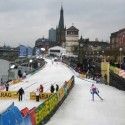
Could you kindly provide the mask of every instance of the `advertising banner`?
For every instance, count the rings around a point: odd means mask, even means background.
[[[64,98],[65,92],[65,91],[63,87],[62,88],[61,87],[57,93],[59,102],[61,99],[62,101],[63,96]]]
[[[109,69],[110,65],[109,62],[104,61],[106,62],[101,62],[101,74],[104,80],[105,79],[109,85]]]
[[[46,99],[52,95],[52,93],[40,93],[40,99]],[[30,92],[30,98],[31,100],[35,100],[36,99],[36,95],[35,92]]]
[[[15,98],[13,99],[18,98],[18,96],[17,91],[0,91],[0,99],[10,99]]]
[[[54,94],[54,95],[50,97],[43,103],[39,106],[37,107],[36,112],[36,124],[39,125],[44,118],[49,114],[50,114],[50,113],[58,103],[58,98],[57,94]]]

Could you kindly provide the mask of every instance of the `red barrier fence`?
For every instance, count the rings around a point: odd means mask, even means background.
[[[21,110],[21,113],[24,118],[27,114],[28,114],[29,110],[26,106],[25,108]]]
[[[36,125],[36,118],[35,109],[37,108],[33,107],[35,108],[32,108],[29,112],[30,117],[32,124],[32,125]]]

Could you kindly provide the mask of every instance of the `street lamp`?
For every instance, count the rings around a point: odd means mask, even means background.
[[[45,51],[45,48],[41,48],[42,54],[42,59]]]
[[[119,47],[120,57],[120,67],[121,69],[122,57],[122,50],[124,49],[120,48]]]
[[[31,59],[30,58],[29,63],[30,71],[32,68],[32,64],[33,60]]]
[[[31,59],[30,58],[29,63],[32,63],[34,61]]]

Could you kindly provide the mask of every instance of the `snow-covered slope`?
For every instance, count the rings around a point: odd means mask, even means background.
[[[61,63],[54,62],[53,65],[51,60],[46,59],[47,63],[45,67],[44,68],[33,75],[29,76],[21,82],[17,84],[11,85],[9,89],[11,91],[17,91],[22,87],[24,89],[25,93],[22,103],[17,100],[12,99],[10,100],[0,100],[0,112],[1,112],[6,109],[6,107],[12,103],[14,100],[15,105],[16,105],[21,109],[25,107],[31,108],[35,106],[37,106],[42,102],[37,102],[30,100],[29,99],[29,93],[33,91],[36,91],[38,87],[42,84],[44,88],[44,92],[50,92],[50,88],[51,84],[58,84],[60,86],[67,80],[69,80],[73,74],[71,70],[67,67]]]
[[[48,125],[125,125],[125,92],[119,90],[107,85],[101,84],[96,84],[100,92],[100,96],[104,97],[104,101],[102,101],[97,97],[95,95],[95,102],[91,101],[90,87],[92,83],[95,83],[95,81],[88,79],[86,79],[82,80],[77,77],[76,76],[78,76],[78,74],[73,71],[63,64],[58,62],[54,62],[54,64],[52,64],[51,60],[45,60],[48,62],[44,68],[36,73],[36,74],[32,75],[25,79],[22,83],[10,86],[10,90],[17,90],[21,87],[25,88],[25,96],[22,102],[20,102],[17,100],[11,99],[13,100],[0,100],[0,112],[1,112],[6,109],[6,107],[12,103],[14,101],[15,105],[19,107],[21,109],[25,107],[31,108],[38,105],[43,102],[38,102],[29,100],[29,92],[31,91],[35,91],[37,87],[41,84],[43,84],[45,91],[49,91],[50,85],[53,84],[57,83],[61,86],[65,80],[69,80],[72,75],[75,75],[75,80],[75,85],[71,92],[62,105],[55,114],[50,120],[47,124]]]
[[[47,124],[48,125],[125,125],[125,92],[119,90],[114,88],[107,85],[101,84],[96,84],[96,85],[100,91],[100,97],[101,95],[104,99],[104,101],[101,101],[96,95],[94,103],[91,99],[92,99],[90,92],[90,87],[92,83],[96,83],[94,81],[90,80],[82,80],[78,78],[75,78],[75,85],[70,94],[59,109],[56,113],[50,120]]]

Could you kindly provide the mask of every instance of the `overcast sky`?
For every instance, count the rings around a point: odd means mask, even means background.
[[[72,22],[80,31],[79,36],[83,35],[84,38],[90,38],[90,40],[95,40],[93,39],[98,38],[100,40],[109,41],[110,35],[111,33],[123,28],[125,28],[125,0],[0,0],[0,46],[4,44],[13,46],[17,46],[20,44],[34,46],[36,38],[40,38],[44,36],[48,38],[48,31],[51,27],[55,28],[58,24],[59,20],[59,16],[60,12],[61,2],[63,2],[64,14],[64,22],[67,28],[71,26]]]

